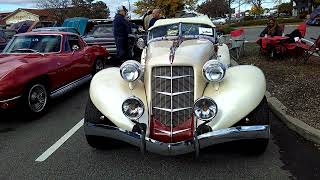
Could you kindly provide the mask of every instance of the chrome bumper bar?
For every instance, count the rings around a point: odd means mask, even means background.
[[[184,141],[175,143],[165,143],[146,137],[145,138],[145,150],[158,154],[171,156],[184,154],[189,153],[195,151],[199,151],[199,149],[207,147],[216,144],[238,140],[247,139],[268,139],[270,132],[270,127],[267,125],[259,125],[255,126],[247,126],[233,127],[214,131],[202,134],[191,140]],[[141,147],[143,140],[141,139],[142,135],[137,133],[124,130],[111,126],[99,124],[94,124],[86,122],[84,127],[86,135],[101,136],[126,142],[135,146]]]
[[[8,103],[8,102],[16,100],[20,98],[22,96],[17,96],[9,99],[1,100],[0,103]]]

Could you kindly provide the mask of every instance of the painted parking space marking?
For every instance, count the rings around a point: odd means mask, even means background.
[[[55,143],[49,148],[41,155],[34,161],[41,162],[43,162],[44,161],[56,151],[59,147],[63,145],[63,143],[67,141],[75,132],[82,127],[84,123],[84,119],[82,119],[72,128],[63,136]]]

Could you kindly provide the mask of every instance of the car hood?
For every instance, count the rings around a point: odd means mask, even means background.
[[[208,40],[184,40],[176,50],[175,56],[172,65],[186,65],[193,66],[198,65],[202,66],[206,61],[213,57],[214,53],[213,48],[214,50],[214,45]],[[154,66],[169,65],[171,64],[169,59],[170,53],[170,49],[173,45],[173,41],[157,41],[149,44],[147,55],[148,60],[148,65]]]
[[[1,54],[0,57],[0,80],[4,77],[9,73],[18,68],[19,67],[20,67],[31,62],[31,60],[34,60],[34,58],[38,58],[38,56],[36,55],[13,55]]]

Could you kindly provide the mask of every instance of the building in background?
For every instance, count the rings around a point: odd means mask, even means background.
[[[19,8],[2,19],[2,21],[4,21],[6,25],[8,25],[24,21],[28,20],[35,21],[52,21],[49,11],[45,9],[29,9]]]

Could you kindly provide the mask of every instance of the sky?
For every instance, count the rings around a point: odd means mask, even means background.
[[[18,8],[36,8],[36,0],[0,0],[0,12],[8,12],[16,10]],[[124,6],[128,7],[128,3],[129,1],[131,5],[137,0],[103,0],[109,7],[112,15],[113,13],[114,15],[117,6],[122,5],[126,5]],[[267,0],[267,3],[265,3],[264,2],[263,7],[267,7],[269,8],[274,6],[274,3],[273,5],[272,0]],[[250,6],[248,5],[242,5],[241,7],[241,11],[245,10],[250,9]],[[233,5],[233,7],[238,7],[237,5]],[[200,3],[203,0],[199,0]],[[284,0],[282,1],[286,1],[288,0]]]

